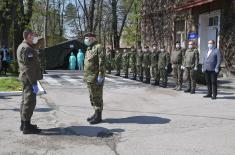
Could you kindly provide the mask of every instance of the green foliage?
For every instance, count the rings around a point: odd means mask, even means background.
[[[18,75],[19,68],[18,63],[17,61],[12,61],[9,66],[9,68],[8,72],[13,75]]]
[[[0,92],[5,91],[21,91],[22,89],[21,82],[15,77],[10,77],[6,78],[0,78]]]
[[[137,44],[140,38],[139,39],[140,33],[140,23],[141,17],[140,12],[142,7],[143,1],[144,0],[135,0],[135,1],[131,9],[129,14],[127,23],[124,29],[124,32],[122,38],[124,42],[128,45],[133,45]]]

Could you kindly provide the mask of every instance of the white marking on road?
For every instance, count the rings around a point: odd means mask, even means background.
[[[75,85],[84,85],[83,79],[75,79],[71,77],[66,75],[59,76],[62,78],[62,79],[67,81]]]
[[[53,85],[61,86],[62,85],[59,81],[54,78],[50,76],[44,76],[44,79],[48,84]]]
[[[117,81],[117,80],[110,78],[106,77],[105,80],[118,84],[123,84],[127,82],[125,82]]]
[[[109,75],[109,76],[114,78],[117,79],[122,80],[123,83],[129,82],[139,84],[142,82],[136,81],[129,79],[124,78],[115,76],[113,75]],[[127,82],[124,82],[125,81]]]

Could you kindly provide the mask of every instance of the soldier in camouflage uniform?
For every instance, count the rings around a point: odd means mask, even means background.
[[[156,86],[159,85],[160,77],[158,69],[158,65],[159,51],[157,49],[157,45],[155,44],[154,43],[151,55],[151,76],[154,80],[154,82],[155,83],[151,84]]]
[[[101,47],[101,45],[97,43],[96,37],[95,35],[91,33],[87,33],[84,37],[84,44],[88,47],[86,53],[85,59],[84,74],[84,80],[86,83],[89,91],[90,97],[90,101],[95,111],[94,115],[93,115],[86,120],[91,124],[96,124],[101,122],[102,121],[103,101],[103,88],[105,76],[105,64],[106,66],[105,57],[105,49]]]
[[[130,61],[131,69],[133,74],[133,78],[131,79],[136,80],[137,72],[137,67],[136,63],[137,59],[136,61],[137,57],[137,52],[135,48],[134,47],[133,45],[131,48]]]
[[[42,71],[43,75],[44,74],[48,73],[46,71],[46,57],[45,50],[41,49],[39,49],[39,55],[40,67]]]
[[[143,66],[142,64],[143,68],[145,77],[145,79],[144,83],[149,84],[150,84],[151,75],[150,74],[151,57],[151,53],[148,46],[145,46],[143,57]]]
[[[199,53],[197,48],[196,47],[195,42],[191,41],[188,44],[188,48],[186,52],[185,51],[184,62],[182,68],[183,69],[185,70],[185,74],[187,78],[188,84],[187,89],[185,91],[186,93],[190,92],[191,94],[195,94],[196,84],[196,79],[195,74],[198,69],[199,59]]]
[[[160,73],[160,77],[162,80],[162,87],[165,88],[167,87],[168,78],[167,75],[169,73],[167,73],[169,62],[170,64],[170,54],[166,51],[164,46],[162,46],[160,50],[159,56],[158,67]]]
[[[27,30],[24,30],[23,35],[24,40],[19,46],[17,50],[17,58],[19,67],[20,75],[19,73],[19,78],[22,82],[23,88],[22,100],[20,110],[21,119],[21,123],[20,130],[23,131],[23,134],[37,134],[41,132],[41,130],[37,128],[37,126],[31,124],[31,118],[36,105],[36,94],[37,94],[39,90],[37,85],[37,81],[42,79],[43,78],[42,73],[40,67],[39,59],[37,51],[33,49],[33,45],[37,43],[33,40],[35,40],[35,37],[33,31],[29,29],[25,29]]]
[[[142,67],[143,61],[143,52],[140,46],[137,51],[137,74],[139,78],[140,81],[143,81],[143,65]]]
[[[182,72],[183,74],[181,67],[183,63],[184,52],[180,45],[180,42],[176,42],[176,46],[175,50],[171,53],[171,60],[173,71],[173,76],[175,80],[176,85],[177,86],[173,89],[179,91],[182,89],[182,80],[183,76]]]
[[[115,56],[115,66],[117,73],[116,72],[115,76],[120,76],[120,74],[122,66],[122,52],[119,50],[117,50]]]
[[[108,74],[111,74],[112,64],[112,51],[109,46],[108,48],[107,46],[106,53],[106,69],[108,70]]]
[[[124,52],[122,57],[123,57],[122,61],[123,65],[123,69],[125,76],[124,74],[124,78],[128,78],[129,72],[129,64],[130,54],[127,49],[124,49]]]

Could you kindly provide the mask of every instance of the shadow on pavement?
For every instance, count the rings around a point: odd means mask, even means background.
[[[12,97],[4,96],[0,96],[0,99],[12,99]]]
[[[224,96],[220,97],[217,97],[217,99],[222,99],[235,100],[235,96]]]
[[[37,108],[33,111],[36,112],[49,112],[53,110],[54,109],[48,108]],[[20,111],[19,108],[14,108],[12,109],[0,109],[0,111],[12,111],[19,112]]]
[[[165,118],[158,117],[152,116],[132,116],[134,117],[120,118],[110,119],[106,119],[102,122],[107,123],[111,123],[109,124],[118,123],[126,123],[133,124],[131,123],[136,124],[165,124],[170,122],[172,120]]]
[[[62,127],[46,129],[42,129],[42,133],[39,135],[59,135],[76,136],[94,137],[106,138],[111,137],[116,133],[120,133],[126,131],[123,129],[109,129],[101,127],[89,126],[69,126],[71,127],[62,128]]]

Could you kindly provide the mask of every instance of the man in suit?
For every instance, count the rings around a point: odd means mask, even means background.
[[[215,45],[215,41],[214,40],[210,40],[209,42],[208,40],[208,49],[209,49],[207,53],[204,58],[202,70],[203,73],[204,71],[208,90],[207,95],[204,96],[205,98],[209,98],[216,99],[217,95],[217,75],[218,75],[221,62],[221,55],[219,49],[217,49]]]

